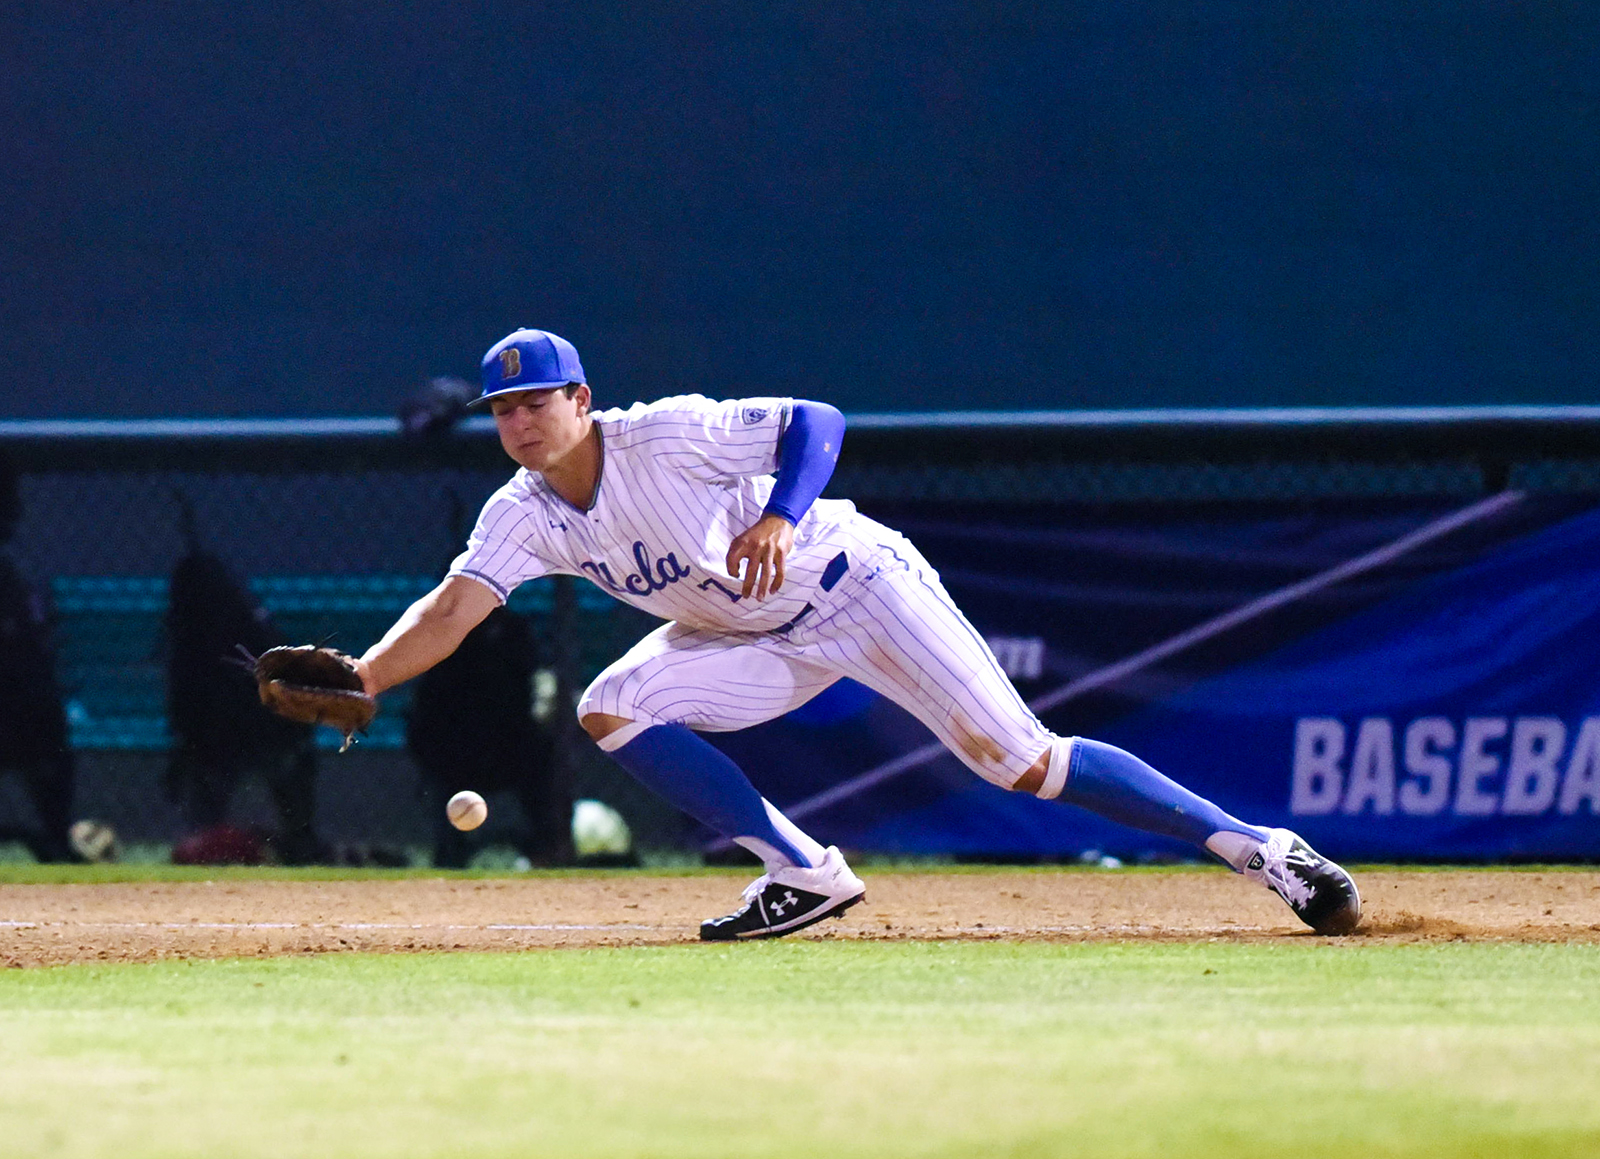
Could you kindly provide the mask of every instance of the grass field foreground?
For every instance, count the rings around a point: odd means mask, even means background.
[[[1591,945],[1444,944],[1372,946],[1293,938],[1281,945],[799,942],[490,955],[356,955],[8,971],[0,975],[0,1133],[7,1156],[386,1156],[1031,1156],[1035,1155],[1562,1156],[1600,1153],[1600,950]]]

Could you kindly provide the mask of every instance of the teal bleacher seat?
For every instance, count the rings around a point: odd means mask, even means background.
[[[163,751],[170,743],[165,714],[166,682],[162,632],[169,591],[165,576],[62,576],[51,581],[60,679],[66,695],[71,744],[78,750]],[[251,580],[251,587],[288,641],[329,641],[350,650],[362,650],[381,635],[407,606],[434,586],[437,578],[411,575],[269,576]],[[407,689],[403,686],[384,698],[384,708],[361,743],[373,749],[403,748]],[[617,627],[616,604],[586,581],[577,581],[577,605],[593,632],[586,631],[585,640],[604,648],[609,627]],[[515,591],[509,606],[537,622],[547,621],[553,606],[552,584],[534,580]],[[624,640],[611,651],[584,657],[591,675],[632,640]],[[318,746],[337,748],[341,739],[331,730],[319,730]]]

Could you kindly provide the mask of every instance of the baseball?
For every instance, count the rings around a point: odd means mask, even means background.
[[[452,825],[459,830],[472,830],[483,824],[487,817],[487,806],[483,797],[475,791],[464,790],[451,797],[446,806],[447,817]]]

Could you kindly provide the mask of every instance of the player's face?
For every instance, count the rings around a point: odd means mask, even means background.
[[[559,465],[583,440],[588,430],[587,416],[590,397],[587,386],[580,386],[570,398],[562,389],[516,392],[491,399],[490,404],[504,449],[513,460],[531,471],[542,472]]]

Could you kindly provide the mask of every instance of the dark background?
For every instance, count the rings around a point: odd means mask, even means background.
[[[493,2],[378,6],[279,0],[215,5],[8,4],[0,18],[0,411],[6,417],[388,414],[430,374],[475,375],[480,352],[515,325],[545,326],[574,340],[605,404],[698,388],[712,394],[794,393],[829,398],[849,411],[1378,403],[1592,402],[1600,344],[1593,300],[1600,255],[1600,39],[1593,7],[1577,3],[1058,3],[548,5]]]

